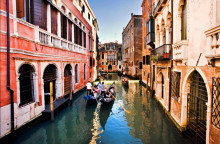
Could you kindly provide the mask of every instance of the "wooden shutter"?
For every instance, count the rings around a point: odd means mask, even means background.
[[[57,35],[57,12],[55,8],[51,7],[51,32],[56,35]]]
[[[47,3],[44,1],[42,1],[42,20],[41,24],[42,24],[40,27],[45,30],[47,30]]]
[[[64,38],[64,16],[65,15],[61,14],[60,15],[61,19],[60,17],[61,23],[61,37]]]
[[[68,33],[68,40],[71,41],[72,41],[72,23],[69,19],[68,22],[68,30],[69,28]]]
[[[79,27],[79,38],[80,36],[79,41],[79,45],[82,46],[82,31]]]
[[[24,17],[24,0],[16,0],[17,16],[17,18],[21,18]]]
[[[83,32],[84,36],[84,47],[86,47],[86,32]]]
[[[63,15],[63,38],[66,39],[67,39],[67,20],[66,16]]]
[[[77,43],[77,27],[74,23],[74,43],[78,44]]]

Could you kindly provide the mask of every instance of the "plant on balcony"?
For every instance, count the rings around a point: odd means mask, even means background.
[[[151,58],[153,62],[157,62],[159,58],[158,57],[157,55],[152,55],[152,58]]]

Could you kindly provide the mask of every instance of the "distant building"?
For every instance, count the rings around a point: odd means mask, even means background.
[[[99,62],[99,71],[110,72],[117,72],[118,68],[118,49],[122,48],[121,47],[121,44],[116,43],[112,42],[109,43],[101,44],[100,43],[99,50],[100,59]]]
[[[141,79],[142,75],[142,33],[142,16],[140,15],[133,15],[133,12],[131,15],[131,19],[122,33],[122,45],[123,71],[125,71],[125,74],[131,77],[136,78],[134,77]]]

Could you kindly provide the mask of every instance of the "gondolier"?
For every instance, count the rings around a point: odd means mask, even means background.
[[[91,94],[92,84],[90,83],[90,79],[86,85],[87,91],[87,97]]]
[[[102,84],[100,86],[101,96],[104,97],[105,97],[105,92],[106,90],[104,82],[102,82]]]

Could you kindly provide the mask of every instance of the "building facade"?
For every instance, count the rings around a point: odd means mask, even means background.
[[[150,27],[154,27],[153,9],[155,6],[154,0],[143,0],[141,7],[142,5],[142,55],[143,59],[142,76],[142,82],[148,86],[148,87],[150,86],[151,78],[150,73],[151,75],[150,58],[151,52],[151,48],[153,48],[156,46],[154,45],[155,39],[155,32],[150,30],[155,30]]]
[[[118,60],[117,71],[121,73],[122,73],[122,44],[118,44],[118,51],[117,55],[118,59],[117,57]]]
[[[1,65],[0,72],[0,90],[1,94],[0,101],[0,137],[4,136],[34,119],[40,115],[41,113],[50,102],[50,92],[53,91],[53,97],[54,101],[67,97],[83,88],[89,79],[94,80],[96,58],[93,53],[97,37],[98,25],[94,15],[86,0],[50,0],[46,1],[42,0],[9,0],[9,9],[7,9],[6,3],[1,1],[0,14],[1,19],[0,32],[1,36],[0,55],[0,61]],[[7,24],[11,30],[7,29]],[[9,20],[7,22],[7,13]],[[10,76],[10,82],[7,76]],[[10,57],[7,59],[8,53]],[[50,83],[53,86],[50,88]],[[12,97],[10,99],[10,93]]]
[[[122,33],[122,62],[123,66],[122,68],[126,75],[130,76],[130,77],[142,79],[142,69],[140,69],[142,66],[142,16],[140,15],[133,15],[133,12],[131,15],[131,19],[127,25],[124,29]]]
[[[154,27],[150,31],[155,32],[155,40],[154,45],[151,44],[151,87],[155,92],[155,96],[170,117],[172,119],[179,130],[184,131],[192,138],[193,143],[220,143],[220,114],[219,83],[219,78],[220,72],[218,52],[219,45],[220,19],[219,10],[220,4],[220,0],[210,0],[204,1],[200,0],[196,1],[184,0],[177,1],[173,0],[155,0],[155,5],[153,9]]]
[[[109,42],[111,43],[100,44],[99,51],[100,58],[99,63],[99,71],[102,72],[100,71],[107,72],[116,72],[118,71],[117,67],[118,69],[118,51],[121,47],[121,44],[116,43],[118,42],[113,43],[115,42]]]

